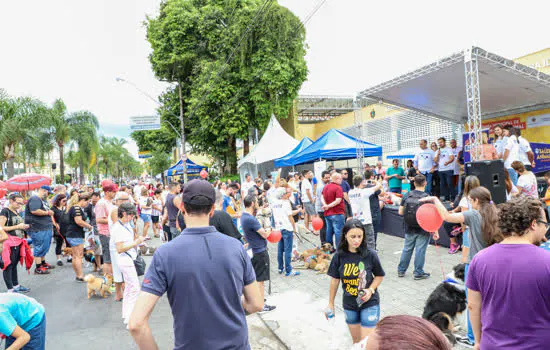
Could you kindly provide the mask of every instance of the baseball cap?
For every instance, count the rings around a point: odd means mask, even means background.
[[[53,189],[49,186],[43,185],[45,186],[41,186],[40,189],[42,189],[48,191],[49,194],[53,194],[54,193]]]
[[[196,205],[214,205],[216,196],[215,191],[211,184],[207,181],[198,179],[196,179],[187,183],[184,188],[182,198],[183,202],[186,203]]]
[[[118,186],[116,184],[112,183],[108,183],[103,186],[103,191],[106,192],[118,192]]]

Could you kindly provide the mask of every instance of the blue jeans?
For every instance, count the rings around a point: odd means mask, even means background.
[[[352,310],[344,309],[345,316],[345,320],[347,324],[352,325],[361,324],[361,327],[366,328],[374,328],[378,322],[380,318],[380,306],[379,304],[356,311],[357,310]]]
[[[424,272],[423,268],[425,263],[426,250],[429,243],[430,238],[428,235],[414,234],[410,234],[406,233],[405,236],[404,248],[402,253],[398,267],[398,273],[405,273],[410,263],[414,248],[415,250],[414,271],[414,275],[417,276],[422,275]]]
[[[376,250],[376,244],[379,231],[380,233],[381,231],[381,214],[379,210],[377,210],[379,211],[372,215],[373,228],[374,232],[375,248]]]
[[[327,225],[326,235],[327,233],[326,241],[332,244],[335,248],[338,246],[342,232],[343,227],[345,223],[345,217],[341,214],[326,216],[325,217]],[[335,241],[333,241],[333,234],[335,237]]]
[[[38,325],[27,332],[30,336],[30,340],[21,350],[45,350],[46,328],[46,317],[44,314],[42,321]],[[6,339],[6,349],[10,347],[16,339],[13,337],[8,336]]]
[[[469,311],[467,314],[467,327],[468,329],[467,336],[470,342],[473,344],[475,343],[475,340],[472,327],[469,316]],[[466,264],[465,267],[465,277],[464,279],[466,282],[468,273],[469,268],[469,264]],[[468,288],[465,288],[466,296],[466,301],[468,301]]]
[[[518,179],[518,175],[516,171],[512,168],[507,168],[507,170],[509,174],[511,180],[514,185],[517,185]]]
[[[402,188],[400,187],[392,187],[391,189],[390,187],[390,192],[393,193],[402,193]]]
[[[431,195],[432,185],[433,177],[433,173],[427,172],[423,172],[425,173],[420,173],[426,177],[426,185],[425,192],[430,195]]]
[[[454,172],[453,170],[450,170],[446,171],[439,171],[440,185],[440,196],[445,198],[447,200],[452,201],[456,195],[455,190],[453,183]]]
[[[284,271],[288,273],[292,272],[291,259],[293,244],[293,231],[281,230],[282,237],[278,244],[278,271]],[[283,261],[283,255],[284,257],[284,264]]]
[[[46,256],[49,250],[51,243],[53,234],[53,230],[45,230],[43,231],[38,231],[30,232],[29,235],[31,237],[33,244],[33,253],[35,257],[39,257],[41,258]]]

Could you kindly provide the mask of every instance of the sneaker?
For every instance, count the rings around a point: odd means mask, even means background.
[[[111,293],[115,293],[116,291],[116,287],[113,285],[111,285],[110,289],[109,289]]]
[[[49,264],[44,262],[42,265],[43,266],[47,269],[50,270],[55,269],[55,266],[53,266]]]
[[[70,258],[67,258],[67,263],[72,263],[72,257],[68,257]]]
[[[84,283],[85,282],[83,278],[76,277],[75,280],[77,282]]]
[[[414,276],[414,280],[421,280],[426,279],[430,277],[430,273],[422,273],[424,274],[416,275]]]
[[[448,252],[450,254],[454,254],[458,253],[459,249],[460,249],[460,245],[458,244],[451,244],[450,248]]]
[[[278,272],[280,274],[282,274],[284,271],[281,269],[279,269]]]
[[[300,272],[292,270],[291,272],[288,272],[284,275],[287,277],[299,276],[300,274]]]
[[[399,276],[401,278],[405,276],[405,273],[403,272],[398,272],[397,276],[398,274],[398,278]]]
[[[21,286],[17,286],[19,287],[14,288],[14,292],[18,293],[25,294],[31,291],[29,290],[31,289]]]
[[[34,273],[35,274],[41,275],[50,274],[50,270],[49,272],[45,267],[41,266],[39,268],[35,268]]]
[[[466,348],[474,348],[475,344],[469,341],[470,340],[466,337],[461,337],[457,336],[456,338],[456,342]]]
[[[272,306],[265,304],[264,305],[263,309],[258,313],[265,313],[270,311],[274,311],[272,310],[276,309],[276,306]]]
[[[57,266],[63,266],[64,265],[62,261],[61,260],[57,260]]]

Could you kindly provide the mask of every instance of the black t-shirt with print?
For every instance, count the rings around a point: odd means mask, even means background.
[[[85,211],[79,206],[74,206],[69,209],[68,215],[68,220],[69,222],[67,226],[67,237],[72,238],[84,238],[85,236],[84,228],[78,225],[75,220],[75,217],[80,216],[84,222],[87,217]]]
[[[358,287],[361,282],[365,283],[363,289],[368,289],[376,276],[386,276],[379,259],[374,250],[368,249],[365,258],[358,253],[345,252],[344,254],[337,252],[332,259],[331,264],[328,271],[328,275],[334,278],[340,279],[342,283],[343,293],[343,308],[349,310],[355,311],[377,305],[379,304],[379,294],[377,289],[374,295],[366,302],[359,307],[357,303]],[[360,273],[362,277],[360,280]]]
[[[6,217],[6,221],[5,225],[6,227],[10,227],[15,226],[24,222],[24,220],[19,214],[12,212],[8,207],[4,208],[0,211],[0,216],[2,216]],[[5,232],[9,235],[23,237],[24,233],[24,230],[20,230],[18,229],[16,230],[7,231]]]

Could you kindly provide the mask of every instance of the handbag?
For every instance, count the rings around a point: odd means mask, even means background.
[[[133,259],[133,262],[138,276],[142,276],[145,274],[146,266],[147,266],[145,261],[139,252],[136,258],[137,259]],[[131,255],[126,252],[125,253],[131,258],[132,258]]]

